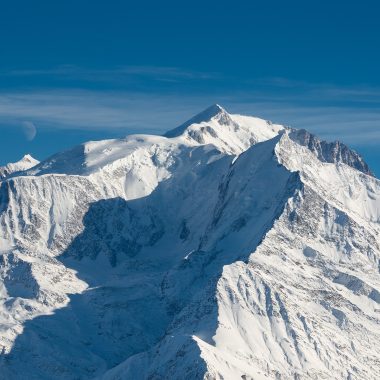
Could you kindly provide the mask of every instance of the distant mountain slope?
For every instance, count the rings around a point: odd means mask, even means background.
[[[19,161],[15,163],[8,163],[7,165],[0,167],[0,179],[3,179],[12,174],[17,172],[26,170],[38,164],[40,162],[28,154],[27,154]]]
[[[283,125],[272,124],[271,122],[257,118],[238,115],[230,115],[220,106],[216,104],[208,108],[180,126],[166,133],[165,136],[171,138],[176,137],[182,140],[187,144],[213,144],[223,152],[230,154],[238,154],[247,149],[252,145],[258,142],[264,141],[274,137],[281,131],[285,129]]]
[[[0,347],[0,372],[5,379],[298,379],[378,379],[380,375],[380,275],[380,184],[359,155],[342,144],[324,142],[305,131],[298,131],[255,118],[229,114],[216,104],[164,136],[133,135],[125,139],[90,142],[54,156],[31,168],[0,181]]]

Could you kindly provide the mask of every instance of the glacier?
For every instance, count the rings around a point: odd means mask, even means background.
[[[360,155],[339,142],[326,142],[304,130],[298,130],[254,117],[230,114],[219,105],[214,105],[162,136],[132,135],[119,139],[88,142],[39,162],[35,160],[7,171],[0,179],[0,378],[5,379],[256,379],[380,379],[380,183]]]

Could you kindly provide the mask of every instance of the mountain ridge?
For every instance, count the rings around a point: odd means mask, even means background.
[[[332,163],[337,162],[342,162],[359,170],[366,174],[373,176],[372,172],[360,154],[351,149],[346,145],[338,141],[330,142],[320,139],[304,129],[297,130],[254,117],[230,114],[218,104],[214,104],[176,128],[165,133],[162,137],[171,139],[175,143],[179,143],[195,145],[204,145],[211,144],[223,152],[229,154],[240,154],[254,144],[272,138],[285,131],[289,131],[292,138],[302,145],[307,146],[323,161]],[[52,172],[61,173],[59,168],[54,169],[55,161],[63,168],[71,167],[70,160],[77,158],[82,159],[82,162],[74,164],[77,169],[72,173],[84,174],[86,167],[96,165],[85,163],[86,157],[94,149],[95,154],[112,157],[116,159],[125,157],[123,149],[135,149],[134,144],[151,144],[155,143],[160,144],[161,136],[149,135],[137,135],[129,135],[124,139],[117,139],[88,142],[59,153],[40,163],[27,154],[20,162],[28,155],[34,162],[33,167],[17,170],[20,175],[37,175]],[[233,126],[238,142],[229,143],[214,130],[213,126],[207,125],[214,120],[220,129]],[[239,135],[238,131],[244,128],[250,135],[245,134]],[[114,154],[112,150],[119,150],[119,154]],[[53,166],[53,170],[48,169]],[[123,141],[127,144],[122,145]],[[227,130],[223,132],[231,132]]]
[[[0,167],[0,180],[5,178],[15,173],[26,170],[38,164],[40,162],[39,161],[33,158],[30,154],[26,154],[18,161],[14,163],[9,163],[4,166]]]
[[[0,319],[0,343],[4,348],[0,360],[0,370],[5,378],[58,379],[82,378],[121,379],[137,378],[278,379],[376,379],[380,374],[380,353],[376,344],[379,338],[380,181],[370,175],[364,163],[355,154],[300,132],[258,119],[236,115],[220,121],[212,111],[211,121],[198,119],[178,136],[172,138],[136,135],[124,139],[92,142],[45,160],[36,167],[0,181]]]

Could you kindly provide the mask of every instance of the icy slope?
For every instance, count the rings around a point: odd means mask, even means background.
[[[214,144],[219,150],[228,154],[239,154],[247,149],[252,145],[258,142],[264,141],[274,137],[281,131],[286,128],[281,125],[273,124],[269,121],[263,120],[258,118],[235,115],[228,114],[221,106],[215,104],[175,129],[166,133],[165,136],[171,138],[175,137],[187,144]]]
[[[380,321],[379,265],[380,255],[380,182],[373,177],[362,158],[342,144],[324,142],[305,132],[273,125],[259,119],[229,114],[219,106],[213,106],[163,137],[135,135],[125,139],[90,142],[54,156],[34,167],[0,182],[0,347],[0,372],[4,379],[132,379],[203,379],[377,379],[380,375],[379,329]]]
[[[0,167],[0,180],[5,178],[10,175],[16,172],[23,171],[33,167],[39,163],[39,161],[35,159],[27,153],[22,159],[15,163],[8,163],[7,165]]]
[[[230,265],[223,265],[221,275],[213,281],[207,276],[209,285],[194,298],[180,313],[161,342],[147,353],[135,356],[107,373],[106,379],[132,378],[143,371],[145,378],[163,378],[167,375],[180,379],[186,372],[190,378],[267,379],[377,379],[380,375],[380,349],[376,342],[380,339],[379,325],[380,321],[379,229],[380,184],[378,180],[362,174],[343,164],[327,164],[319,161],[314,153],[297,144],[286,133],[275,146],[276,156],[281,162],[296,156],[297,162],[288,161],[289,167],[300,170],[301,185],[289,196],[283,211],[257,247],[254,242],[246,244],[245,238],[255,236],[255,231],[262,218],[257,214],[252,226],[241,223],[241,238],[233,239],[235,231],[230,231],[209,250],[221,255],[232,238],[235,256]],[[265,176],[249,188],[253,194],[257,186],[265,185],[264,178],[270,177],[270,171],[265,164]],[[364,207],[351,210],[348,206],[356,204],[359,198]],[[244,215],[246,208],[233,203],[232,207]],[[331,192],[331,179],[335,180],[335,191]],[[238,192],[241,201],[245,199],[244,193]],[[311,186],[317,184],[319,195]],[[177,371],[177,361],[181,361],[180,371]],[[200,367],[199,356],[204,360]],[[302,161],[306,167],[297,166]],[[230,193],[236,194],[233,186]],[[202,266],[202,275],[207,273]]]

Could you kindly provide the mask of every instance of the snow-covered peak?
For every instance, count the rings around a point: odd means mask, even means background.
[[[120,167],[130,167],[135,162],[148,159],[156,156],[157,146],[161,152],[166,151],[168,156],[182,146],[189,147],[212,145],[222,153],[230,155],[239,155],[257,143],[269,140],[285,132],[298,145],[304,147],[318,158],[319,162],[330,163],[343,163],[368,175],[372,175],[370,169],[361,156],[340,142],[330,143],[319,139],[305,130],[296,130],[255,117],[235,114],[230,114],[219,105],[215,104],[195,116],[177,128],[168,132],[163,136],[141,135],[130,135],[123,139],[117,139],[97,141],[91,141],[59,153],[36,165],[38,162],[28,155],[23,158],[18,164],[18,169],[9,172],[21,171],[21,175],[40,175],[50,173],[76,175],[88,175],[102,171],[116,170]],[[283,154],[291,156],[291,151]]]
[[[50,174],[89,175],[106,170],[116,170],[121,166],[133,166],[133,162],[141,162],[148,157],[154,157],[158,146],[163,150],[168,150],[174,152],[179,143],[174,139],[168,139],[162,136],[146,135],[130,135],[125,138],[94,141],[90,141],[74,147],[68,150],[55,154],[31,169],[21,174],[30,176]]]
[[[217,105],[172,137],[134,135],[123,139],[89,142],[51,157],[33,168],[13,175],[0,183],[0,379],[138,379],[304,379],[379,379],[380,303],[380,181],[366,174],[366,166],[352,151],[338,143],[323,142],[304,131],[297,131],[256,118],[229,114]]]
[[[299,144],[306,147],[317,156],[320,161],[330,163],[343,163],[371,176],[373,175],[367,164],[359,154],[348,147],[344,144],[338,141],[331,142],[327,142],[319,139],[314,135],[303,129],[299,130],[294,130],[290,133],[290,137]]]
[[[157,148],[161,151],[172,152],[182,146],[189,147],[212,145],[222,153],[233,155],[240,154],[256,143],[268,140],[278,135],[285,127],[271,123],[265,120],[253,117],[230,114],[219,105],[215,104],[195,116],[177,128],[167,133],[163,136],[143,135],[130,135],[123,139],[117,139],[88,142],[52,156],[31,169],[21,174],[26,175],[41,175],[50,173],[76,175],[89,175],[105,169],[117,170],[120,166],[129,166],[145,157],[144,160],[150,157],[155,157]]]
[[[36,163],[36,162],[38,163],[39,161],[35,159],[29,154],[25,154],[20,161],[32,163]]]
[[[170,138],[178,138],[182,143],[189,144],[211,144],[215,146],[224,153],[238,155],[250,147],[258,142],[265,141],[278,135],[285,127],[281,125],[273,124],[268,121],[254,117],[230,114],[223,108],[216,103],[173,130],[167,132],[164,136]]]
[[[30,154],[26,154],[18,161],[14,163],[8,163],[7,165],[0,167],[0,180],[5,178],[14,173],[21,171],[26,170],[35,166],[39,163],[39,161],[33,158]]]
[[[165,133],[165,137],[177,137],[183,134],[190,125],[196,124],[207,123],[214,119],[219,121],[221,124],[225,124],[232,123],[230,116],[224,108],[217,104],[214,104],[209,107],[196,115],[182,124],[178,127]]]

